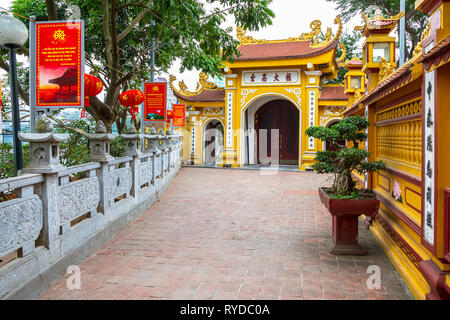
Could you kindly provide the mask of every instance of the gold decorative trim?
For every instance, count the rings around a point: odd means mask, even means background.
[[[239,26],[238,25],[236,30],[237,34],[237,37],[240,42],[241,45],[254,44],[258,44],[267,43],[267,40],[261,39],[263,40],[258,40],[253,38],[252,36],[248,36],[246,35],[246,31],[243,27]]]
[[[216,84],[210,81],[207,81],[209,77],[206,73],[202,72],[200,72],[199,77],[199,86],[204,89],[216,89],[218,88]]]
[[[338,67],[343,67],[345,66],[347,61],[345,59],[347,54],[347,50],[344,43],[342,41],[339,46],[342,51],[342,53],[340,57],[336,60],[336,62],[338,65]]]
[[[338,25],[338,29],[334,37],[331,37],[331,28],[328,29],[327,34],[324,41],[317,43],[313,42],[310,47],[312,48],[316,48],[323,47],[329,44],[334,41],[339,39],[342,33],[343,27],[343,25],[339,14],[334,20],[334,24]]]
[[[176,79],[176,77],[172,75],[169,76],[169,84],[173,92],[175,92],[182,95],[189,96],[195,96],[199,94],[204,90],[213,90],[218,89],[218,86],[214,83],[210,81],[207,81],[209,77],[206,73],[202,72],[200,72],[199,77],[199,81],[197,84],[196,91],[194,92],[189,91],[187,86],[186,85],[183,80],[179,82],[178,87],[179,85],[179,89],[175,88],[174,82]]]
[[[387,62],[383,56],[380,61],[380,70],[378,76],[378,83],[379,83],[389,76],[390,75],[391,75],[395,68],[395,63]]]
[[[311,32],[303,33],[298,37],[291,37],[287,39],[275,40],[255,39],[251,36],[246,35],[246,31],[243,27],[239,26],[236,29],[236,34],[237,38],[240,42],[240,45],[258,44],[275,43],[291,42],[304,41],[311,41],[311,48],[316,48],[325,46],[330,43],[336,39],[339,39],[343,29],[343,26],[339,15],[335,18],[334,23],[339,25],[336,35],[333,37],[331,28],[327,28],[324,41],[320,42],[318,37],[321,32],[322,21],[318,20],[315,20],[310,23]]]

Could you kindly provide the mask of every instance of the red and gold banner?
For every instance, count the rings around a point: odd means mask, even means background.
[[[173,107],[172,105],[174,115],[173,120],[173,127],[185,127],[186,123],[186,108],[185,104],[173,104]]]
[[[62,107],[67,106],[78,107],[82,107],[84,100],[82,96],[83,73],[82,56],[83,55],[82,22],[56,22],[42,23],[38,22],[36,28],[36,107]]]
[[[144,83],[144,108],[143,121],[151,122],[156,121],[166,121],[166,111],[167,89],[167,83]]]

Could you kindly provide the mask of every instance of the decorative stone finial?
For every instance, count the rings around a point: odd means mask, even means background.
[[[131,123],[131,124],[127,131],[127,134],[137,134],[137,131],[133,123]]]
[[[164,135],[164,133],[163,129],[159,129],[158,131],[158,135]]]
[[[100,119],[96,124],[95,129],[94,128],[96,134],[97,133],[106,133],[106,128],[104,124]]]
[[[157,135],[157,131],[155,127],[151,127],[149,130],[150,135]]]
[[[44,114],[37,120],[35,128],[36,133],[49,133],[53,132],[53,125],[48,117]]]

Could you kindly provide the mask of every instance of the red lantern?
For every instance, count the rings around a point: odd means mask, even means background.
[[[94,76],[85,73],[84,78],[84,87],[85,103],[85,107],[87,107],[90,105],[89,98],[90,97],[98,95],[103,89],[103,85],[101,81],[101,80]]]
[[[174,118],[174,114],[172,110],[167,110],[167,122],[170,123],[170,120]]]
[[[139,90],[131,89],[133,90],[128,90],[124,92],[119,96],[119,100],[121,104],[122,105],[126,107],[131,108],[128,111],[132,116],[133,119],[136,119],[136,112],[137,114],[139,110],[140,109],[136,106],[140,104],[144,101],[144,94]]]

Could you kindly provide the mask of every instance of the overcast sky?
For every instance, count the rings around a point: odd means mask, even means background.
[[[310,32],[309,26],[312,21],[318,19],[322,21],[322,30],[326,31],[327,27],[331,27],[334,33],[337,29],[334,20],[338,14],[334,4],[323,0],[303,1],[305,0],[274,0],[270,6],[275,15],[272,25],[261,29],[257,32],[248,32],[247,34],[252,36],[257,39],[265,39],[269,40],[280,39],[297,36],[304,32]],[[186,71],[182,74],[179,73],[179,63],[175,63],[169,72],[177,77],[177,80],[184,80],[190,90],[195,90],[199,72],[198,70]],[[361,19],[359,15],[344,25],[344,30],[352,31],[354,26],[361,24]],[[9,8],[11,0],[0,0],[0,6],[4,8]],[[235,31],[234,20],[231,19],[224,24],[225,27],[233,26],[233,36],[235,37]],[[169,75],[162,75],[168,77]]]

